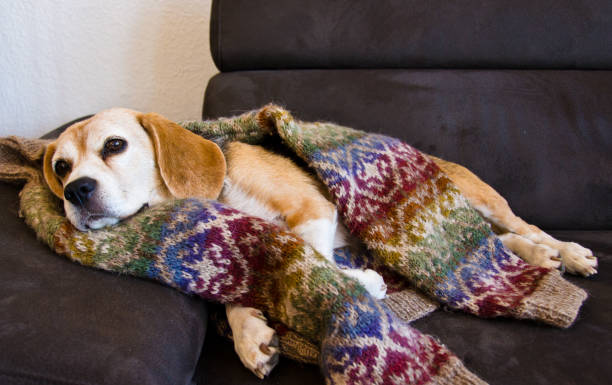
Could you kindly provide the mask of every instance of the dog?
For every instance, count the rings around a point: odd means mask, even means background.
[[[337,220],[336,206],[325,196],[323,188],[316,179],[289,159],[258,146],[237,142],[230,142],[220,146],[185,129],[158,114],[116,108],[104,111],[86,120],[74,124],[47,146],[43,161],[43,175],[51,191],[63,201],[66,216],[78,230],[87,231],[113,225],[147,207],[175,198],[198,197],[218,200],[244,212],[276,223],[294,232],[333,263],[333,250],[351,242],[348,232]],[[498,230],[500,239],[506,247],[530,264],[551,268],[563,266],[568,272],[588,276],[596,273],[597,261],[590,250],[575,243],[558,241],[535,226],[528,224],[514,214],[505,199],[465,167],[430,156],[433,161],[446,173],[476,210]],[[243,364],[260,378],[268,375],[278,361],[279,349],[275,331],[269,327],[262,312],[257,309],[227,304],[226,311],[233,336],[235,349]],[[376,299],[385,298],[386,288],[383,279],[373,270],[345,269],[344,273],[358,280]]]

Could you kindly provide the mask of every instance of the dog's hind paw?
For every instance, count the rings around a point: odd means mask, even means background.
[[[563,242],[562,247],[559,248],[560,253],[563,264],[567,272],[574,274],[579,274],[586,277],[597,273],[597,269],[598,263],[597,258],[593,255],[592,251],[574,242]]]

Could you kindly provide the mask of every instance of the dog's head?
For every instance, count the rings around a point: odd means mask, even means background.
[[[216,200],[221,190],[226,169],[224,156],[217,145],[154,113],[145,114],[127,109],[111,109],[100,113],[87,120],[72,125],[53,142],[48,145],[45,153],[43,169],[45,179],[52,192],[64,201],[64,206],[67,217],[79,230],[95,229],[114,224],[134,214],[147,205],[153,205],[170,198],[202,197]]]

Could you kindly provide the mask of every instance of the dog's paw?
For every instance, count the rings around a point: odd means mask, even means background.
[[[596,269],[598,265],[597,258],[593,255],[592,251],[574,242],[563,242],[559,250],[563,264],[567,272],[574,274],[579,274],[586,277],[597,273]]]
[[[386,294],[387,287],[382,276],[375,271],[370,269],[363,270],[357,269],[343,269],[342,271],[347,275],[355,279],[361,283],[369,293],[373,297],[380,300],[385,298]]]
[[[268,375],[278,362],[279,358],[279,341],[274,329],[267,326],[266,318],[259,310],[251,308],[243,308],[245,312],[244,316],[239,326],[232,328],[235,349],[242,363],[258,377],[261,379]]]

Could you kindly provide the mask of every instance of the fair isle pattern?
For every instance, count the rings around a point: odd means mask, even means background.
[[[102,269],[156,280],[190,294],[195,294],[209,300],[221,303],[236,303],[265,309],[273,319],[282,320],[286,325],[313,340],[319,339],[323,331],[325,319],[330,317],[332,311],[350,298],[364,296],[363,288],[336,270],[332,271],[328,261],[303,243],[297,236],[261,219],[247,216],[218,202],[186,199],[159,205],[112,228],[86,233],[78,231],[68,223],[64,223],[56,234],[56,251],[70,256],[80,263]],[[322,320],[308,321],[314,310],[317,308]],[[316,289],[318,282],[328,282],[327,287]],[[303,292],[313,292],[305,299]]]
[[[321,346],[321,365],[329,384],[480,383],[447,349],[430,337],[423,335],[395,317],[384,304],[372,300],[358,283],[348,278],[295,235],[257,218],[250,217],[217,202],[192,199],[172,201],[146,210],[113,227],[85,233],[75,230],[63,216],[59,203],[41,182],[43,178],[33,178],[21,192],[21,210],[28,224],[57,252],[87,266],[156,280],[185,292],[221,303],[237,303],[262,309],[273,320],[283,324]],[[445,175],[424,155],[397,140],[327,123],[303,123],[295,121],[287,111],[275,106],[268,106],[260,110],[220,121],[183,123],[186,127],[204,136],[256,142],[269,135],[279,135],[288,147],[312,166],[331,193],[348,228],[363,240],[369,250],[373,265],[381,266],[448,306],[482,316],[510,316],[535,319],[562,327],[570,326],[586,296],[584,292],[563,280],[556,271],[528,266],[506,251],[487,225],[467,203]]]
[[[57,207],[50,192],[42,186],[29,183],[22,192],[24,215],[29,224],[39,231],[46,230],[51,223],[60,222],[52,238],[47,238],[56,251],[82,264],[110,271],[156,280],[190,294],[221,303],[236,303],[264,310],[271,319],[279,321],[321,347],[321,366],[328,384],[380,384],[433,383],[462,377],[466,383],[480,384],[484,383],[467,370],[455,356],[433,338],[422,334],[394,316],[383,304],[373,300],[357,282],[348,278],[336,267],[294,235],[258,218],[250,217],[217,202],[194,199],[178,200],[154,207],[113,227],[93,232],[79,232],[56,211],[52,215],[53,206]],[[53,202],[51,207],[36,206],[27,202]]]
[[[370,297],[350,305],[333,315],[328,333],[322,343],[321,358],[327,383],[352,385],[363,384],[482,384],[485,383],[472,373],[466,371],[461,361],[430,336],[423,335],[413,328],[397,327],[402,324],[389,309]],[[379,341],[383,341],[385,349],[380,349]]]
[[[533,291],[538,280],[550,270],[543,268],[531,267],[506,251],[491,231],[488,224],[470,207],[465,199],[433,162],[411,147],[396,139],[378,135],[368,135],[336,148],[308,153],[308,160],[334,197],[341,214],[350,230],[364,241],[373,254],[381,260],[380,264],[396,271],[425,292],[451,307],[483,316],[512,315],[514,308],[523,297]]]
[[[537,288],[532,282],[539,282],[548,271],[541,268],[527,264],[504,248],[500,240],[494,236],[490,236],[483,239],[477,247],[468,253],[459,266],[453,271],[448,273],[443,281],[439,282],[434,288],[435,296],[452,308],[464,310],[483,317],[512,316],[519,318],[525,318],[520,314],[516,314],[515,309],[520,303],[522,299],[529,295]]]
[[[370,297],[360,302],[351,304],[332,316],[330,328],[322,346],[322,358],[326,364],[322,367],[327,369],[324,373],[330,383],[342,383],[348,378],[347,384],[364,384],[375,383],[379,377],[386,384],[393,378],[393,383],[428,383],[431,379],[429,374],[439,372],[440,366],[448,363],[451,356],[432,337],[424,336],[410,328],[396,328],[398,322],[390,312]],[[363,344],[362,339],[373,339],[384,340],[390,349],[382,350],[375,344]],[[346,339],[345,335],[350,335],[351,339]]]

